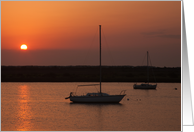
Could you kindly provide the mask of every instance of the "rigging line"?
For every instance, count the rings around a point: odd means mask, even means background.
[[[85,53],[85,57],[83,63],[84,64],[86,64],[87,60],[88,58],[89,60],[88,56],[92,46],[94,46],[95,37],[96,38],[97,38],[98,28],[97,29],[93,37],[92,41],[89,46],[89,47]],[[91,56],[90,55],[90,57],[91,57]],[[97,39],[96,39],[96,40],[97,40]]]
[[[99,92],[96,86],[95,87],[96,89],[98,93],[99,93]]]
[[[86,85],[79,85],[76,87],[80,87],[89,86],[95,86],[100,84],[88,84]]]
[[[94,86],[96,88],[97,92],[99,92],[96,86],[100,84],[89,84],[87,85],[77,85],[75,95],[77,92],[78,87],[83,87],[90,86]]]
[[[105,41],[106,46],[107,44],[108,53],[110,57],[111,63],[113,63],[114,66],[115,64],[115,63],[113,59],[112,55],[110,51],[109,45],[108,44],[104,33],[102,29],[102,34],[104,35],[102,35]]]
[[[143,64],[147,55],[147,54],[146,52],[142,63],[141,66],[143,66]]]
[[[76,95],[78,87],[77,85],[76,89],[75,94]]]
[[[154,75],[153,68],[151,68],[152,70],[152,74],[153,72],[155,82],[156,82],[155,73]],[[150,63],[152,67],[151,59],[152,58],[148,55],[150,62]]]
[[[143,66],[143,64],[147,55],[147,54],[146,52],[142,62],[141,66]],[[136,82],[137,84],[137,80],[141,80],[139,78],[141,77],[137,76],[136,79],[137,79]]]

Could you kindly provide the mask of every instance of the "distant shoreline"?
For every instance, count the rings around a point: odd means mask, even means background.
[[[99,82],[99,66],[1,66],[1,82]],[[143,82],[147,81],[147,67],[143,66],[102,66],[102,82]],[[163,83],[161,82],[170,83],[181,83],[181,68],[179,67],[162,67],[164,68],[158,67],[150,67],[149,70],[149,75],[150,75],[149,79],[150,83],[156,83],[154,82]]]

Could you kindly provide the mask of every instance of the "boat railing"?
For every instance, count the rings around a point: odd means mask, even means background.
[[[72,93],[74,93],[73,96],[76,96],[77,90],[79,87],[83,87],[92,86],[96,86],[101,84],[86,84],[84,85],[77,85],[75,92]],[[83,95],[84,95],[84,94],[83,93]]]
[[[120,96],[122,93],[124,95],[126,91],[127,90],[123,90],[120,92]]]
[[[76,92],[72,92],[71,91],[70,96],[76,96]]]

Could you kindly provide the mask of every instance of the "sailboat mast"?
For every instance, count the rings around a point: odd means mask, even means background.
[[[100,94],[101,92],[101,25],[99,25],[99,38],[100,52]]]
[[[149,67],[148,54],[148,50],[147,53],[147,81],[149,85]]]

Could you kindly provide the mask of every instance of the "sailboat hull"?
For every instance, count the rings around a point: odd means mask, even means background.
[[[125,95],[111,95],[107,96],[74,96],[70,97],[70,101],[79,103],[118,103],[122,100]]]
[[[134,84],[133,87],[135,89],[156,89],[157,85],[146,84],[142,84],[140,85]]]

